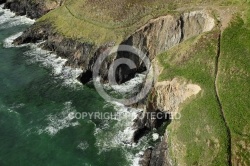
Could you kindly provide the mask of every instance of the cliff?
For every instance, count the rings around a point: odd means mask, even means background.
[[[141,50],[152,60],[159,54],[180,43],[181,42],[194,36],[210,30],[215,26],[215,22],[209,14],[209,12],[204,10],[205,11],[197,11],[176,15],[169,15],[153,19],[137,30],[126,39],[124,39],[119,43],[133,46]],[[70,38],[66,38],[61,34],[57,32],[53,26],[53,24],[45,20],[43,20],[38,22],[33,26],[26,30],[22,36],[15,40],[15,44],[20,44],[30,42],[35,42],[41,40],[46,40],[46,42],[42,45],[47,49],[54,51],[59,55],[68,59],[68,65],[81,68],[84,72],[81,79],[83,83],[91,79],[92,68],[98,56],[110,48],[115,45],[115,41],[106,40],[101,43],[83,42],[80,40],[74,40]],[[130,68],[123,67],[118,68],[119,74],[117,77],[119,82],[123,82],[134,77],[135,74],[139,72],[143,72],[145,69],[140,59],[132,54],[123,53],[119,53],[115,57],[105,64],[106,69],[102,69],[102,74],[103,78],[106,78],[110,62],[122,57],[125,57],[134,61],[136,65],[136,69],[131,70]]]

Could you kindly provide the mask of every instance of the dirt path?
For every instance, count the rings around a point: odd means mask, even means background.
[[[218,47],[216,60],[215,67],[215,83],[214,83],[216,95],[217,101],[219,104],[220,109],[222,117],[226,127],[228,138],[228,150],[227,148],[228,156],[228,165],[231,166],[232,166],[232,162],[231,158],[232,154],[231,149],[232,151],[231,144],[232,146],[231,141],[231,133],[228,123],[227,123],[224,111],[222,105],[219,95],[218,85],[219,67],[219,63],[221,52],[221,31],[220,34],[218,38]]]

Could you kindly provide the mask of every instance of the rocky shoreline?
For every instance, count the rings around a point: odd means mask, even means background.
[[[214,19],[210,16],[209,11],[196,11],[177,15],[169,15],[150,20],[147,24],[140,28],[119,44],[131,45],[142,51],[153,61],[157,55],[182,42],[190,38],[213,29],[215,25]],[[80,77],[81,83],[88,83],[92,78],[93,65],[98,57],[108,52],[114,45],[112,42],[99,45],[79,41],[74,39],[66,38],[62,35],[56,32],[49,20],[41,22],[37,22],[26,30],[22,35],[13,42],[17,45],[27,43],[35,43],[42,40],[46,41],[40,46],[46,49],[55,52],[57,55],[68,59],[67,65],[76,68],[80,68],[84,71]],[[160,127],[163,122],[169,120],[169,116],[162,119],[158,119],[154,117],[145,116],[145,113],[152,112],[156,113],[173,112],[178,111],[178,106],[188,98],[193,95],[197,94],[201,89],[195,85],[191,85],[181,80],[175,79],[167,82],[155,82],[153,89],[149,95],[152,100],[145,101],[146,111],[140,114],[134,122],[134,127],[135,131],[133,141],[136,142],[148,131]],[[38,18],[50,11],[62,5],[63,1],[54,2],[48,5],[44,2],[35,3],[28,0],[18,1],[0,0],[0,4],[5,2],[5,8],[8,8],[18,15],[26,15],[31,18]],[[146,70],[140,59],[132,54],[119,53],[103,63],[100,72],[104,82],[107,78],[108,70],[112,61],[124,57],[128,58],[134,61],[136,65],[136,69],[130,69],[125,66],[119,67],[116,76],[119,83],[122,83],[134,77],[136,73],[140,73]],[[168,152],[167,134],[166,133],[161,142],[154,148],[150,148],[146,150],[140,162],[141,166],[171,165]],[[158,65],[153,66],[157,68]]]
[[[4,8],[10,9],[10,10],[14,12],[18,15],[25,15],[30,18],[33,19],[39,18],[40,17],[44,15],[50,11],[60,6],[64,3],[64,0],[50,1],[45,1],[27,0],[0,0],[0,4],[1,4],[5,3]]]

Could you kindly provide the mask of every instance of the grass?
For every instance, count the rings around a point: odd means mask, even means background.
[[[227,161],[228,153],[227,155],[228,139],[226,129],[226,127],[223,121],[218,102],[217,102],[214,84],[215,78],[215,66],[217,54],[217,47],[219,31],[214,31],[189,40],[173,48],[167,52],[158,56],[158,60],[164,68],[163,72],[160,76],[160,80],[170,80],[176,77],[180,77],[200,86],[203,90],[191,101],[187,102],[181,106],[182,119],[173,121],[169,126],[168,130],[170,137],[169,141],[170,143],[171,155],[175,162],[181,165],[227,165]]]
[[[219,93],[222,103],[226,118],[228,122],[230,129],[232,133],[232,139],[233,163],[236,164],[246,165],[250,165],[250,121],[249,123],[250,115],[250,101],[249,103],[250,95],[250,53],[250,31],[247,20],[244,24],[244,20],[239,17],[237,17],[230,26],[230,27],[225,30],[222,37],[221,56],[219,66],[219,75],[218,79]]]

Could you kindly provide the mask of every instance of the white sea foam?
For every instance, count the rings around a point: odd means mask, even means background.
[[[142,84],[146,77],[146,75],[144,74],[136,74],[134,78],[122,84],[118,85],[113,85],[105,84],[104,87],[105,89],[114,91],[115,92],[123,95],[128,94],[133,95],[140,91],[140,88]]]
[[[152,135],[153,141],[157,141],[160,137],[158,133],[153,133]]]
[[[89,146],[89,145],[86,141],[82,141],[77,147],[79,149],[83,150],[83,151],[87,149]]]
[[[26,55],[30,57],[29,63],[40,63],[42,66],[47,67],[52,69],[52,73],[54,76],[63,80],[63,85],[68,86],[81,85],[79,81],[77,79],[82,72],[83,72],[81,69],[77,68],[75,69],[65,65],[67,61],[67,59],[62,59],[64,58],[59,57],[55,54],[50,51],[44,50],[38,47],[39,44],[35,44],[31,45],[31,50],[28,51],[24,53]]]
[[[138,144],[133,143],[132,140],[135,129],[131,126],[133,126],[134,120],[137,116],[139,112],[143,111],[142,109],[138,109],[127,107],[122,104],[115,102],[110,102],[109,105],[107,104],[103,107],[107,108],[110,104],[115,108],[116,112],[120,115],[125,115],[123,116],[117,116],[119,117],[116,121],[115,125],[110,126],[111,122],[109,121],[103,121],[104,124],[100,127],[96,127],[95,134],[97,140],[96,145],[99,149],[99,153],[105,152],[115,148],[123,148],[125,155],[127,159],[131,164],[131,166],[139,166],[139,161],[143,153],[144,152],[137,153],[135,156],[132,152],[132,149],[137,151],[144,150],[148,147],[147,137],[143,137]],[[115,91],[115,93],[118,93],[126,95],[127,94],[131,95],[135,94],[140,91],[140,86],[143,82],[146,76],[145,74],[137,74],[133,79],[120,85],[113,85],[111,86],[107,84],[103,85],[105,89]],[[102,127],[107,126],[109,127]]]
[[[122,146],[132,146],[132,139],[134,131],[132,128],[133,122],[133,117],[136,117],[137,113],[141,110],[138,110],[133,108],[129,108],[119,103],[109,103],[112,104],[117,112],[118,113],[125,116],[119,116],[115,125],[113,127],[112,125],[112,130],[108,131],[110,127],[109,125],[110,121],[108,120],[104,120],[102,125],[98,128],[96,128],[95,134],[97,138],[97,145],[101,150],[102,151],[106,151],[107,149],[114,148]],[[131,116],[127,115],[131,114]]]
[[[20,32],[18,33],[17,33],[5,39],[3,43],[3,47],[7,48],[14,47],[21,47],[26,45],[15,46],[13,43],[14,40],[23,34],[24,33]]]
[[[48,126],[43,129],[39,129],[38,132],[39,134],[46,133],[52,136],[53,136],[59,132],[61,130],[65,128],[72,127],[80,125],[81,124],[77,121],[75,119],[74,115],[76,111],[72,106],[72,103],[70,102],[65,102],[64,104],[65,106],[62,112],[59,113],[54,115],[49,115],[47,116]]]
[[[99,154],[111,150],[109,149],[122,148],[125,156],[129,162],[131,166],[140,166],[139,162],[145,150],[149,147],[148,142],[149,137],[143,136],[137,144],[133,143],[132,140],[133,135],[135,130],[134,130],[132,126],[134,122],[133,122],[139,112],[144,111],[140,109],[131,108],[127,107],[122,104],[114,102],[111,103],[107,104],[103,107],[107,108],[110,105],[112,105],[118,113],[124,114],[126,115],[131,114],[131,116],[120,116],[119,115],[120,119],[117,119],[117,123],[114,125],[108,120],[103,120],[101,125],[98,127],[96,127],[95,133],[96,141],[96,145],[99,149]],[[136,151],[139,152],[135,154],[131,151]]]
[[[141,85],[146,77],[146,75],[142,74],[137,74],[134,78],[120,85],[113,85],[111,86],[114,90],[119,92],[120,93],[136,92],[140,89],[138,89],[139,85]]]
[[[129,153],[131,154],[127,154],[127,159],[130,161],[131,165],[132,166],[140,166],[139,162],[144,153],[144,151],[141,151],[135,154],[136,155]]]
[[[25,24],[30,25],[34,23],[36,21],[25,16],[16,16],[15,13],[12,12],[8,9],[3,9],[4,5],[0,5],[0,13],[4,13],[1,15],[0,16],[0,25],[3,25],[0,28],[1,29],[3,29],[19,25],[23,25]]]

